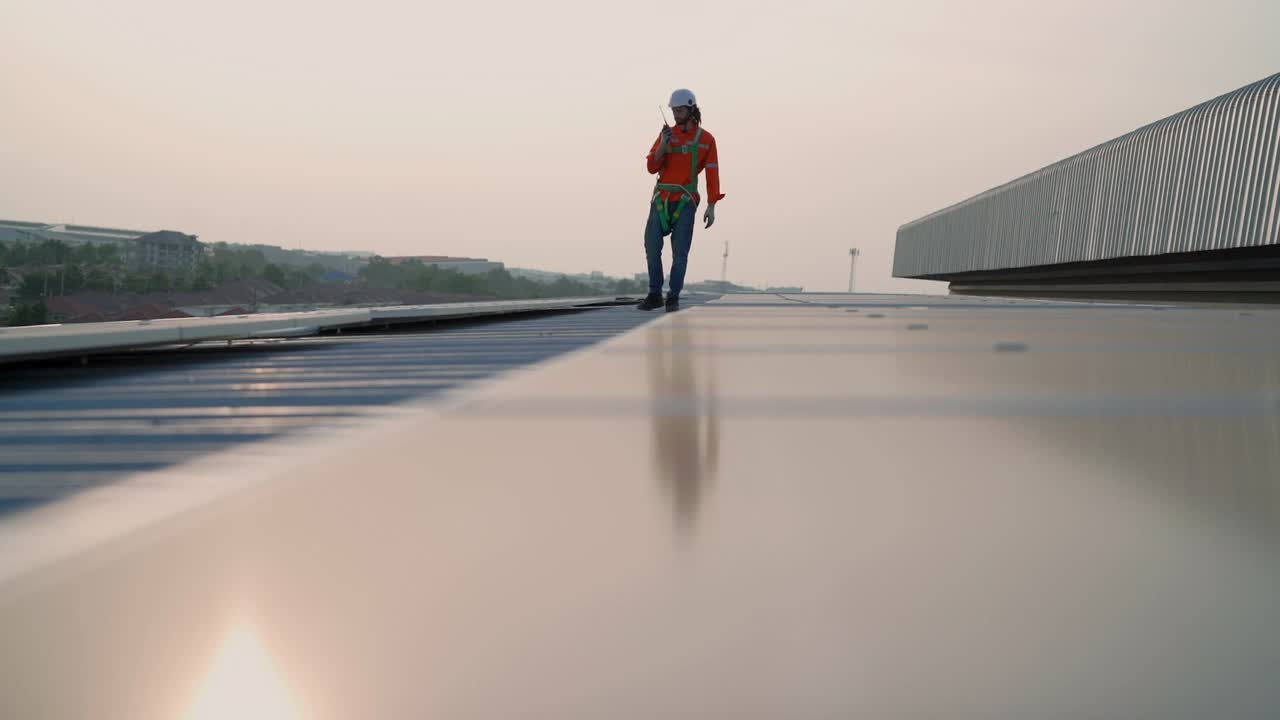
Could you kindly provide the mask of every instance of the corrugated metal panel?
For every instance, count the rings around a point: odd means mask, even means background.
[[[102,356],[83,366],[68,361],[7,367],[0,383],[0,514],[43,502],[135,472],[158,468],[231,446],[348,418],[369,408],[420,397],[586,346],[654,318],[629,306],[482,322],[442,325],[430,331],[398,331],[240,344],[207,344],[180,351],[158,351]]]
[[[215,340],[297,337],[317,334],[324,330],[346,327],[358,327],[534,312],[611,304],[616,301],[603,297],[580,297],[509,301],[492,301],[259,313],[230,316],[41,325],[0,329],[0,362],[49,357],[86,355],[147,347]]]
[[[735,297],[662,318],[609,344],[491,384],[439,413],[406,414],[236,457],[140,478],[0,523],[0,718],[131,720],[180,717],[645,719],[867,718],[899,720],[1280,719],[1280,309],[1202,309],[850,295]]]
[[[1280,229],[1280,74],[1276,74],[902,226],[898,231],[894,262],[895,277],[922,277],[974,271],[1032,267],[1063,263],[1278,244]]]

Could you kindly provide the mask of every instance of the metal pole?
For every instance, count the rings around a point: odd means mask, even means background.
[[[848,288],[848,293],[853,293],[855,284],[855,269],[856,259],[860,253],[859,248],[850,248],[850,252],[849,250],[851,261]]]

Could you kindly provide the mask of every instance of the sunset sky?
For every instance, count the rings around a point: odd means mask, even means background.
[[[730,242],[729,279],[755,285],[800,285],[812,290],[845,289],[849,246],[860,246],[859,290],[936,292],[944,286],[890,278],[894,233],[900,224],[1177,111],[1280,71],[1280,2],[1264,0],[1205,2],[867,2],[714,0],[673,5],[567,0],[469,3],[115,0],[0,0],[0,218],[186,231],[203,239],[315,249],[482,256],[513,266],[628,276],[644,270],[642,234],[652,183],[643,159],[660,126],[658,107],[677,86],[693,89],[719,145],[724,193],[715,228],[695,232],[689,279],[719,278],[722,243]]]

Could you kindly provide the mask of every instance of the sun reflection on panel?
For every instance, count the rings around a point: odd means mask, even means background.
[[[233,718],[248,720],[290,720],[303,717],[296,702],[254,629],[246,624],[233,626],[224,638],[207,672],[203,677],[185,716],[186,720],[207,720]]]

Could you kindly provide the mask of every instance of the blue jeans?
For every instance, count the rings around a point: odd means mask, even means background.
[[[669,291],[669,296],[679,296],[684,284],[688,255],[691,248],[697,204],[687,203],[671,231],[672,258]],[[661,294],[664,279],[662,261],[664,238],[657,209],[651,201],[649,208],[649,214],[644,236],[649,278],[649,294]],[[668,201],[668,212],[674,214],[678,201]]]

